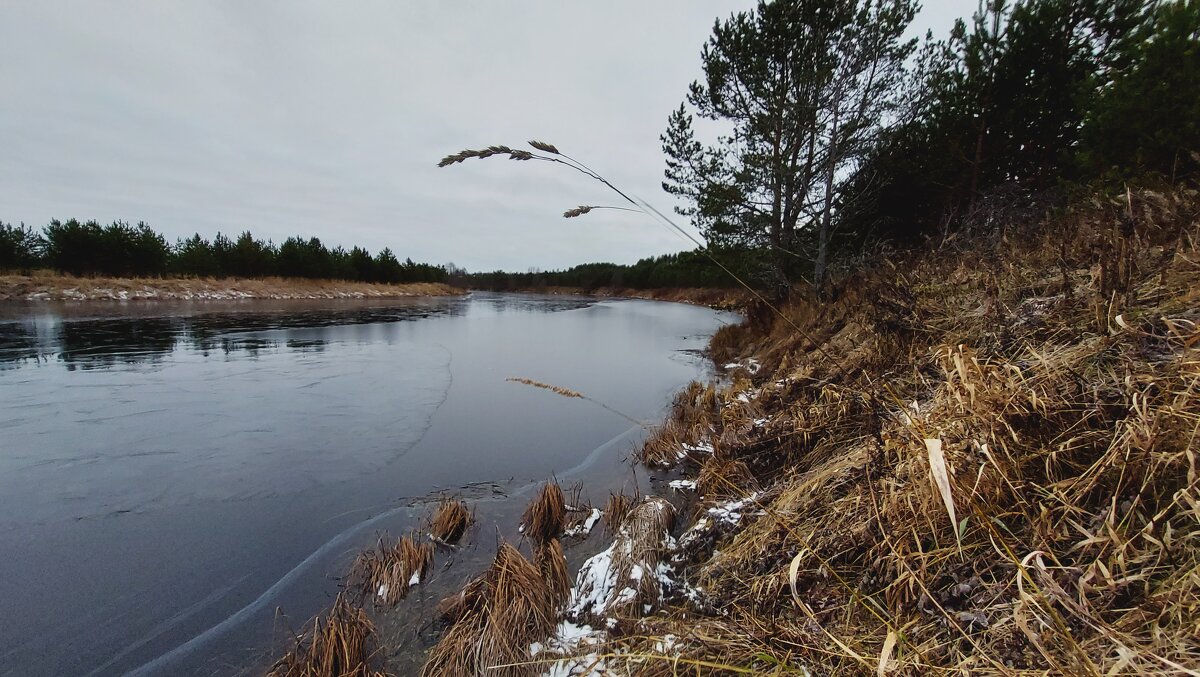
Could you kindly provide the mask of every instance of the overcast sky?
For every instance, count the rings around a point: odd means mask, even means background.
[[[317,236],[329,245],[390,247],[402,258],[464,266],[470,270],[556,268],[587,261],[634,262],[637,258],[689,248],[679,235],[641,216],[607,211],[565,221],[560,212],[575,205],[615,203],[600,185],[546,163],[518,163],[497,159],[437,169],[439,158],[463,148],[546,139],[667,212],[671,203],[660,187],[663,164],[658,137],[691,81],[701,76],[699,53],[715,19],[755,4],[745,1],[472,2],[118,1],[0,1],[0,221],[42,226],[52,218],[145,221],[169,237],[244,231],[279,242],[291,235]],[[976,0],[927,0],[913,30],[945,35],[955,17],[972,12]]]

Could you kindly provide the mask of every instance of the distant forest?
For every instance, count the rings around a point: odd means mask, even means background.
[[[74,275],[103,275],[115,277],[160,277],[165,276],[258,278],[276,276],[297,278],[334,279],[383,283],[446,282],[450,275],[445,267],[399,260],[387,247],[373,257],[366,249],[356,246],[348,251],[340,247],[328,248],[317,238],[290,237],[278,246],[268,240],[256,239],[248,230],[233,240],[219,232],[210,242],[197,234],[172,244],[143,222],[135,226],[120,221],[104,226],[95,221],[82,222],[72,219],[64,222],[55,220],[39,231],[24,225],[15,226],[0,222],[0,270],[23,271],[47,268]]]
[[[534,271],[519,273],[499,271],[466,275],[470,287],[495,291],[530,290],[545,287],[571,287],[589,291],[599,288],[649,289],[672,288],[724,288],[736,286],[737,282],[708,258],[695,250],[642,259],[631,265],[608,263],[587,263],[559,271]],[[711,251],[736,274],[745,275],[747,267],[756,267],[759,256],[748,250],[728,249]]]

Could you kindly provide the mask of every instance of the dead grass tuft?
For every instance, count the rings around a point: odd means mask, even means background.
[[[567,566],[567,561],[560,542],[556,539],[552,539],[547,543],[537,548],[535,555],[536,562],[549,589],[555,606],[560,607],[565,604],[570,594],[572,582]]]
[[[429,654],[421,674],[427,676],[492,674],[515,677],[535,674],[529,650],[531,642],[544,641],[554,631],[558,612],[555,593],[537,566],[528,560],[512,545],[502,542],[490,567],[481,577],[469,583],[454,602],[446,603],[454,622]],[[551,556],[557,541],[545,546],[547,558]]]
[[[697,493],[705,503],[739,498],[749,493],[753,493],[760,488],[746,463],[740,460],[715,456],[708,459],[702,467],[696,481]]]
[[[381,537],[376,548],[361,552],[354,562],[349,579],[352,585],[357,586],[364,596],[370,596],[379,604],[390,606],[405,598],[411,586],[417,584],[426,577],[433,564],[434,548],[432,543],[409,534],[401,538],[393,545],[388,545],[385,537]]]
[[[374,627],[364,611],[350,604],[343,595],[338,595],[329,611],[313,620],[312,628],[295,639],[294,649],[274,663],[267,673],[267,677],[385,677],[388,673],[372,669]]]
[[[633,499],[623,493],[612,493],[609,498],[604,510],[606,525],[606,533],[614,536],[625,519],[633,504]]]
[[[463,501],[453,499],[444,499],[439,504],[437,511],[430,523],[430,535],[436,542],[447,545],[453,545],[459,541],[473,522],[473,514]]]
[[[521,532],[536,545],[543,545],[562,534],[566,522],[567,514],[565,498],[561,487],[555,482],[546,482],[524,512],[521,521]]]

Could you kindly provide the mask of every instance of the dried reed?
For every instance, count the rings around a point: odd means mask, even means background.
[[[385,537],[381,537],[376,548],[361,552],[352,566],[349,580],[361,590],[364,595],[369,595],[379,604],[390,606],[405,598],[411,586],[417,584],[427,575],[433,564],[434,551],[432,543],[409,534],[401,538],[393,545],[387,545]]]
[[[587,396],[577,391],[527,378],[511,377],[507,381],[519,383],[541,389],[550,391],[564,397],[582,399],[597,405],[643,428],[648,428],[647,424],[635,418],[600,401]]]
[[[550,592],[555,606],[562,606],[567,600],[571,591],[572,583],[567,567],[567,561],[560,542],[555,538],[535,550],[535,559]]]
[[[584,395],[576,391],[526,378],[510,377],[507,381],[520,383],[531,386],[536,388],[548,390],[564,397],[586,399]]]
[[[633,207],[583,206],[564,212],[564,217],[571,218],[585,214],[595,209],[620,209],[639,212],[662,225],[674,231],[693,243],[699,252],[750,293],[761,305],[774,313],[779,320],[789,325],[794,332],[811,340],[807,332],[767,299],[757,290],[715,257],[703,241],[646,201],[634,199],[603,176],[578,160],[563,153],[551,144],[540,141],[528,141],[530,146],[547,154],[541,155],[497,144],[480,150],[468,149],[446,156],[438,163],[438,167],[444,167],[463,162],[468,159],[484,159],[495,156],[506,156],[517,161],[536,160],[559,164],[599,182],[618,195]],[[814,341],[813,349],[821,354],[826,359],[836,364],[836,358],[827,352],[819,342]]]
[[[640,631],[605,648],[608,668],[649,675],[674,675],[678,665],[724,665],[736,670],[803,668],[814,673],[941,674],[1196,674],[1200,667],[1196,622],[1200,612],[1200,482],[1195,451],[1200,434],[1200,279],[1197,193],[1181,190],[1170,194],[1132,193],[1074,206],[1044,223],[1007,227],[1003,237],[974,236],[903,254],[843,274],[829,303],[817,305],[798,298],[782,309],[793,322],[749,323],[722,332],[725,344],[750,347],[763,366],[751,383],[722,392],[716,418],[689,404],[676,412],[679,427],[705,419],[722,441],[702,483],[746,504],[735,529],[722,531],[695,556],[688,580],[722,602],[723,612],[679,604],[640,621]],[[654,637],[685,637],[666,650]],[[738,405],[734,392],[746,393],[753,406]],[[798,335],[791,324],[804,322],[812,331]]]
[[[521,532],[536,545],[543,545],[562,534],[566,522],[567,512],[565,499],[561,488],[556,482],[547,482],[541,487],[536,496],[527,507],[521,519]]]
[[[604,510],[606,523],[606,534],[615,535],[627,516],[633,504],[633,499],[623,493],[611,493]]]
[[[445,499],[440,502],[429,528],[430,535],[436,542],[446,545],[452,545],[458,542],[473,522],[473,516],[466,504],[459,500],[451,499]]]
[[[295,647],[273,664],[266,677],[385,677],[388,673],[372,669],[371,665],[374,654],[371,641],[375,632],[373,625],[363,610],[350,604],[344,595],[339,594],[327,614],[314,619],[310,630],[295,639]]]
[[[491,565],[483,575],[466,586],[456,602],[447,604],[454,622],[429,654],[421,674],[425,676],[494,674],[515,677],[535,674],[529,650],[531,642],[546,640],[557,624],[556,596],[539,569],[510,544],[502,543]]]

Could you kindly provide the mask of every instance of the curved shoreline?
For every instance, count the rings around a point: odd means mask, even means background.
[[[406,511],[415,513],[424,509],[407,503],[385,510],[353,525],[334,536],[307,556],[253,600],[221,621],[162,654],[129,671],[128,675],[149,675],[165,669],[173,662],[201,648],[208,642],[232,630],[239,624],[247,620],[254,612],[263,608],[285,587],[327,555],[369,528]],[[595,448],[580,462],[556,475],[561,478],[574,478],[595,464],[605,452],[609,452],[643,431],[638,425],[631,427]],[[524,497],[542,484],[544,480],[535,480],[516,488],[502,496],[476,499],[475,503],[516,500]],[[128,647],[126,651],[132,650],[154,637],[148,637]],[[90,674],[97,674],[108,666],[101,666]],[[122,654],[118,654],[109,664],[119,659]]]

